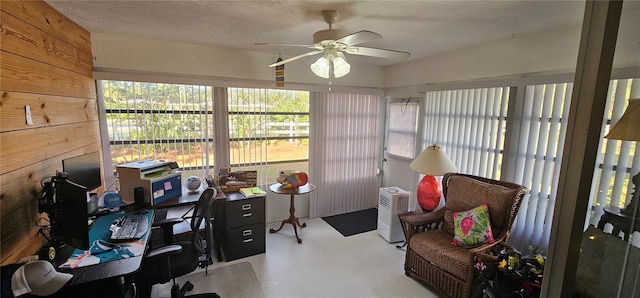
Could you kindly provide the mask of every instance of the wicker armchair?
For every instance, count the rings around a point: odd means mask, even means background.
[[[476,252],[485,250],[501,241],[506,241],[513,223],[516,217],[522,198],[527,191],[525,187],[512,183],[469,175],[449,173],[444,176],[442,182],[444,195],[446,203],[444,207],[436,211],[422,214],[409,213],[399,216],[402,223],[408,245],[406,253],[405,267],[405,274],[423,281],[436,289],[445,297],[474,297],[481,294],[481,283],[474,281],[474,257]],[[469,210],[480,205],[488,201],[492,232],[495,240],[494,244],[484,244],[477,247],[467,248],[451,245],[454,235],[453,212]]]

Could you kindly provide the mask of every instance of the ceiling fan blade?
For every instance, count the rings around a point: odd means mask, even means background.
[[[324,52],[320,50],[316,51],[313,51],[296,56],[277,62],[270,65],[269,66],[269,67],[273,67],[277,66],[282,65],[289,62],[300,59],[301,58],[314,55],[320,53]]]
[[[356,45],[383,38],[380,34],[366,30],[362,30],[349,35],[343,37],[335,41],[336,42],[344,44],[350,46]]]
[[[382,49],[373,48],[365,47],[349,47],[344,50],[345,52],[350,54],[366,56],[370,56],[389,59],[400,60],[408,59],[412,55],[408,52],[401,51]]]
[[[299,47],[312,48],[316,48],[315,45],[311,45],[293,44],[285,44],[273,43],[259,42],[254,44],[260,46],[260,45],[275,46],[281,47],[285,46],[292,47]]]

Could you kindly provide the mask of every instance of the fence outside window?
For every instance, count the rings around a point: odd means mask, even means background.
[[[214,127],[212,87],[206,86],[105,80],[100,82],[106,114],[107,126],[113,166],[125,163],[142,160],[159,160],[176,161],[186,175],[204,176],[212,164],[214,155],[213,136]]]

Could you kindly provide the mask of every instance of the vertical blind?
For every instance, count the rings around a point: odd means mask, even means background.
[[[603,213],[603,208],[608,206],[624,208],[628,204],[633,192],[633,188],[630,183],[631,177],[640,171],[640,149],[635,141],[624,141],[604,138],[610,129],[621,117],[628,105],[628,98],[640,98],[640,78],[613,80],[610,83],[604,118],[602,124],[601,135],[593,178],[590,198],[592,207],[588,223],[596,226]],[[635,246],[639,246],[638,241],[634,241]],[[636,185],[636,189],[640,186]]]
[[[466,173],[490,178],[499,179],[503,153],[509,92],[509,87],[496,87],[494,88],[484,88],[427,92],[425,96],[423,130],[422,149],[435,144],[441,146],[450,158],[458,168],[460,173]]]
[[[229,127],[229,166],[233,167],[232,171],[245,170],[258,170],[258,185],[267,185],[266,174],[264,170],[267,164],[267,150],[266,143],[268,140],[268,132],[265,128],[267,125],[268,98],[266,89],[246,88],[227,88],[227,103]]]
[[[354,94],[322,93],[312,92],[310,98],[310,124],[309,175],[310,179],[317,187],[316,191],[311,193],[310,204],[310,217],[333,215],[375,207],[380,183],[376,173],[380,140],[380,96]]]
[[[266,185],[270,183],[275,183],[278,170],[284,170],[307,171],[308,167],[309,109],[308,92],[303,91],[281,90],[253,88],[227,88],[227,107],[229,126],[229,165],[235,170],[258,170],[258,185]]]
[[[529,192],[522,201],[519,213],[513,227],[509,242],[516,247],[524,249],[531,245],[536,245],[546,251],[548,244],[556,196],[565,135],[572,89],[572,83],[560,83],[525,86],[524,104],[519,130],[522,137],[514,153],[516,157],[516,171],[513,181],[527,187]]]
[[[214,155],[213,136],[214,127],[212,87],[206,86],[104,80],[98,82],[102,91],[101,98],[103,100],[106,112],[106,124],[108,131],[113,165],[148,159],[176,161],[186,174],[202,176],[207,174]]]
[[[543,250],[547,249],[556,198],[561,160],[572,89],[572,82],[523,86],[523,98],[516,99],[522,101],[522,110],[514,113],[514,119],[506,119],[509,87],[428,92],[425,97],[424,114],[423,147],[433,144],[440,144],[459,168],[459,172],[515,182],[526,186],[529,190],[523,201],[509,240],[512,245],[525,252],[529,245],[537,245]],[[628,99],[640,97],[640,79],[635,79],[611,80],[606,110],[602,127],[602,137],[598,150],[598,157],[594,167],[594,177],[590,199],[592,205],[586,224],[597,225],[605,206],[624,207],[630,200],[633,190],[629,183],[631,176],[640,171],[640,159],[636,142],[615,140],[609,140],[603,137],[612,125],[620,118],[628,104]],[[509,152],[502,152],[507,120],[520,135],[516,146]],[[500,173],[502,154],[515,156],[516,169],[512,177],[503,177]]]
[[[519,143],[512,154],[516,155],[516,175],[508,178],[529,188],[529,193],[525,196],[511,234],[510,243],[523,251],[530,245],[536,245],[547,250],[555,203],[567,123],[573,83],[557,83],[525,86],[524,105],[521,115]],[[587,224],[597,225],[605,206],[624,206],[631,194],[628,184],[630,173],[636,173],[640,168],[635,142],[601,139],[597,161],[594,165],[594,175],[590,199],[592,208],[588,211]],[[640,97],[640,87],[637,79],[611,80],[601,134],[603,138],[610,125],[619,119],[628,103],[628,97]]]

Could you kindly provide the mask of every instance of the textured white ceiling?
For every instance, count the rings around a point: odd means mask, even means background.
[[[382,35],[383,39],[362,45],[410,52],[414,60],[438,54],[502,41],[528,34],[581,25],[584,8],[584,1],[360,1],[223,1],[207,0],[185,1],[117,1],[97,0],[87,1],[65,0],[46,0],[50,5],[92,33],[102,33],[206,45],[231,49],[273,53],[281,52],[284,59],[307,51],[300,47],[255,46],[256,42],[311,44],[313,32],[329,28],[321,17],[321,11],[327,9],[338,10],[340,17],[334,27],[351,32],[370,30]],[[378,65],[387,65],[399,62],[378,58],[357,57],[359,63]]]

